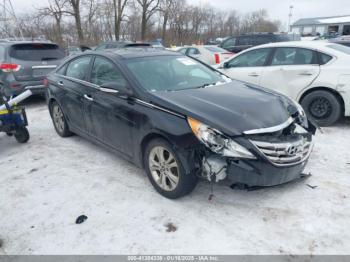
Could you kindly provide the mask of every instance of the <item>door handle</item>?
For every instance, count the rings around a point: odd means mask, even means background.
[[[90,101],[93,101],[94,100],[90,95],[84,94],[84,98]]]
[[[64,85],[63,81],[59,81],[57,84],[60,86],[63,86]]]
[[[254,72],[255,73],[251,73],[247,75],[253,77],[257,77],[260,75],[258,74]]]

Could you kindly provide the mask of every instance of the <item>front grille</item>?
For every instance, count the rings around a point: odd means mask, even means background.
[[[273,164],[278,165],[292,165],[297,164],[306,160],[310,153],[312,148],[312,143],[308,141],[309,140],[305,137],[300,136],[298,140],[289,142],[271,142],[251,140],[251,141]]]

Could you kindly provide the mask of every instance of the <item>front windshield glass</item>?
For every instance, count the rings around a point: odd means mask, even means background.
[[[142,86],[144,88],[151,92],[162,91],[173,91],[197,88],[205,87],[209,85],[213,85],[226,82],[225,80],[219,73],[212,70],[198,62],[190,58],[183,56],[157,56],[153,57],[147,57],[132,59],[126,62],[128,68],[136,78]]]

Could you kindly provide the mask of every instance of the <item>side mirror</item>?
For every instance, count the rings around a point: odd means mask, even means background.
[[[225,69],[229,68],[229,62],[224,62],[223,65],[224,70]]]
[[[130,96],[134,94],[130,88],[129,89],[126,83],[120,82],[114,81],[116,82],[109,82],[105,83],[100,86],[99,90],[106,93],[111,93],[116,94],[119,96]]]

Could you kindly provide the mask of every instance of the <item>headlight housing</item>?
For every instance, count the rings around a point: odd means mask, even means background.
[[[204,124],[194,119],[189,117],[187,120],[192,131],[199,140],[207,147],[213,152],[221,155],[227,157],[245,158],[252,159],[256,159],[256,157],[245,148],[229,138],[224,135],[219,131]]]
[[[299,113],[299,119],[301,124],[306,128],[308,127],[308,122],[307,117],[304,110],[300,104],[294,100],[292,100],[297,109]]]

